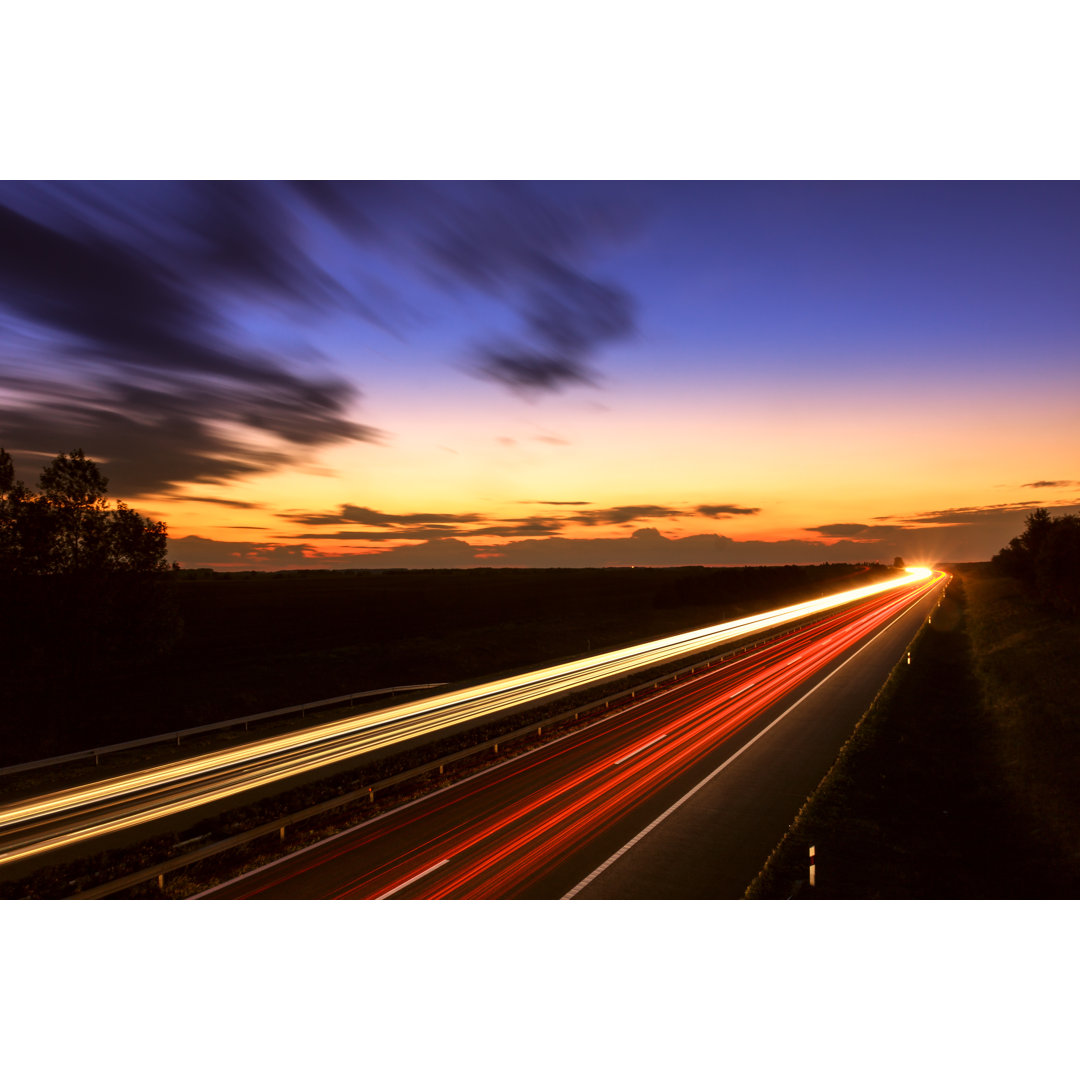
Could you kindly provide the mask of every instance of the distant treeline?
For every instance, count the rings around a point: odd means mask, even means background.
[[[1060,612],[1071,615],[1080,614],[1080,515],[1065,515],[1055,518],[1045,509],[1038,509],[1028,516],[1024,532],[1015,538],[992,559],[992,566],[999,572],[1020,580],[1034,598]]]

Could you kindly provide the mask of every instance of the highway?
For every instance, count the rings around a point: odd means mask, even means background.
[[[810,752],[804,731],[796,741],[804,776],[796,781],[782,768],[781,799],[773,798],[770,759],[785,746],[785,725],[877,650],[877,658],[862,681],[874,692],[934,602],[946,576],[935,572],[901,589],[878,594],[699,675],[687,677],[583,729],[206,892],[202,898],[527,899],[635,896],[636,882],[648,879],[656,857],[627,871],[651,838],[680,817],[668,813],[677,804],[698,812],[694,799],[709,794],[717,773],[736,772],[744,757],[763,752],[754,775],[742,779],[762,806],[777,805],[766,814],[771,832],[758,836],[727,882],[686,880],[687,867],[695,868],[713,839],[698,833],[675,871],[676,891],[664,895],[739,895],[831,760],[856,720],[813,724],[810,741],[822,744]]]
[[[930,570],[910,569],[905,576],[725,623],[475,686],[444,693],[290,733],[14,803],[0,805],[0,867],[25,859],[50,855],[65,847],[95,842],[157,820],[346,765],[363,755],[463,726],[667,662],[717,648],[723,644],[859,602],[873,600],[886,605],[938,580]]]

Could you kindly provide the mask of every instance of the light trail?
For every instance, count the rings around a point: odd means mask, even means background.
[[[807,646],[796,667],[770,666],[762,680],[737,696],[737,704],[725,695],[713,696],[709,701],[668,721],[663,732],[669,738],[632,759],[603,757],[562,782],[535,793],[454,852],[453,875],[423,883],[424,898],[493,899],[519,892],[556,862],[567,858],[598,832],[611,827],[666,784],[746,726],[762,712],[890,618],[906,603],[887,605]]]
[[[271,873],[249,881],[242,893],[227,884],[221,888],[232,896],[287,895],[297,880],[339,864],[344,872],[318,895],[346,898],[491,899],[526,895],[531,887],[722,746],[787,695],[793,693],[855,645],[879,633],[937,586],[937,578],[905,594],[878,598],[826,618],[703,675],[682,680],[662,692],[641,699],[597,725],[529,753],[350,832],[345,841],[282,860]]]
[[[520,708],[603,681],[715,648],[731,641],[890,592],[902,597],[936,582],[945,575],[922,568],[910,568],[905,576],[721,624],[676,635],[349,718],[38,797],[0,808],[0,865],[49,852],[322,769],[421,736],[430,736],[480,718]]]

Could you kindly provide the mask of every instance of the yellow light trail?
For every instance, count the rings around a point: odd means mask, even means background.
[[[902,577],[665,638],[347,718],[231,748],[30,799],[0,808],[0,866],[280,782],[421,736],[429,736],[483,717],[516,709],[602,681],[715,648],[719,645],[891,590],[935,585],[946,575],[924,568],[909,568]]]

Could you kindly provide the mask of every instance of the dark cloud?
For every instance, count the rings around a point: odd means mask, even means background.
[[[574,384],[593,385],[592,357],[601,346],[629,337],[634,331],[634,301],[622,288],[587,276],[583,268],[595,248],[627,235],[641,215],[628,199],[612,199],[610,189],[601,192],[570,185],[539,187],[528,183],[414,184],[334,184],[300,184],[295,189],[327,218],[370,244],[410,244],[414,259],[440,285],[452,291],[467,288],[507,300],[516,308],[523,325],[520,336],[476,344],[474,354],[476,373],[526,394],[557,391]]]
[[[811,527],[807,527],[807,531],[816,531],[827,537],[850,537],[859,535],[865,532],[871,527],[864,524],[854,523],[838,523]]]
[[[738,515],[752,515],[760,513],[760,508],[744,507],[732,504],[718,504],[716,505],[700,505],[696,508],[696,512],[701,515],[715,518],[728,517]]]
[[[458,514],[430,513],[387,514],[365,507],[356,506],[352,504],[343,504],[337,513],[314,514],[288,513],[279,516],[298,523],[308,525],[356,524],[376,526],[448,523],[453,524],[466,524],[481,521],[482,517],[476,513]]]
[[[520,502],[521,505],[536,505],[559,506],[579,506],[592,505],[587,501],[549,501]]]
[[[459,535],[472,537],[481,536],[497,536],[504,537],[553,535],[561,531],[566,523],[555,519],[534,517],[526,519],[519,519],[492,524],[484,527],[464,531]]]
[[[520,316],[520,334],[471,346],[476,371],[517,391],[550,391],[593,381],[592,362],[599,348],[633,333],[633,302],[618,286],[589,277],[585,268],[596,250],[626,234],[633,223],[624,200],[580,186],[515,184],[269,183],[12,183],[0,184],[0,318],[5,319],[2,364],[8,388],[21,383],[18,405],[0,403],[0,438],[25,458],[82,446],[90,456],[107,461],[117,495],[145,494],[192,482],[223,482],[285,464],[300,464],[317,448],[349,440],[378,441],[380,432],[349,419],[357,390],[343,379],[311,369],[310,349],[301,342],[287,354],[255,344],[253,328],[236,322],[238,307],[255,305],[301,328],[315,316],[339,311],[397,333],[401,319],[416,318],[405,302],[355,260],[339,281],[315,256],[313,212],[337,229],[336,239],[382,251],[450,291],[476,290],[509,305]]]
[[[1026,511],[1043,505],[1038,500],[1003,504],[993,504],[982,506],[954,508],[938,511],[927,512],[898,520],[911,524],[961,524],[973,522],[982,519],[996,519],[1003,514],[1010,514],[1021,511]]]
[[[593,386],[595,382],[589,371],[580,363],[574,360],[533,351],[500,346],[484,348],[477,367],[481,374],[510,388],[527,394],[538,391],[553,391],[563,389],[566,385],[576,383]]]
[[[555,534],[569,524],[597,527],[628,524],[642,520],[685,517],[708,510],[716,517],[756,514],[758,509],[731,505],[699,507],[695,511],[653,504],[626,505],[603,509],[578,510],[563,517],[538,517],[485,520],[485,516],[478,513],[415,513],[389,514],[366,507],[344,504],[335,512],[309,514],[294,512],[278,515],[286,520],[307,526],[340,525],[350,524],[377,527],[392,527],[442,524],[447,525],[476,525],[472,529],[458,531],[460,536],[503,536]],[[592,505],[586,501],[541,501],[522,505],[584,507]],[[304,534],[304,538],[317,535],[339,538],[375,538],[375,534]],[[379,535],[379,539],[404,538],[403,534],[388,533]]]
[[[146,493],[184,481],[228,480],[301,458],[301,449],[352,439],[374,439],[375,431],[349,421],[345,411],[355,394],[348,384],[332,377],[296,374],[282,362],[238,342],[217,309],[221,290],[307,304],[334,302],[331,284],[290,241],[282,214],[267,190],[257,185],[195,185],[169,187],[164,203],[162,186],[5,185],[0,190],[0,306],[38,332],[54,365],[67,368],[63,376],[29,368],[18,409],[0,405],[0,430],[18,450],[56,452],[81,444],[94,458],[107,458],[118,495]],[[223,423],[267,434],[286,445],[257,451],[246,441],[220,435]]]
[[[573,515],[569,520],[585,525],[601,525],[624,524],[643,519],[679,517],[687,515],[688,511],[655,505],[630,505],[601,510],[582,511]]]
[[[213,497],[165,496],[169,498],[181,499],[185,502],[196,502],[217,505],[237,509],[250,509],[254,510],[265,509],[264,505],[245,501]],[[261,528],[261,526],[233,526],[240,527]]]
[[[317,515],[293,518],[306,524],[340,523],[345,519],[364,524],[406,525],[413,522],[451,522],[407,527],[397,527],[384,531],[341,530],[334,532],[305,533],[292,535],[290,539],[336,539],[383,543],[389,541],[434,539],[450,535],[463,537],[496,536],[504,537],[549,535],[559,532],[565,523],[557,519],[537,517],[493,521],[473,528],[461,529],[456,526],[476,523],[482,520],[479,514],[446,515],[409,514],[395,516],[382,514],[362,508],[345,506],[343,510],[349,516],[333,515]]]
[[[910,526],[900,525],[869,525],[858,523],[839,523],[812,527],[807,527],[807,531],[819,532],[826,538],[839,538],[856,539],[860,541],[890,539],[910,530]]]
[[[1028,483],[1021,485],[1022,487],[1039,488],[1073,486],[1077,484],[1077,481],[1065,480],[1041,480],[1036,482]]]
[[[153,493],[182,482],[219,483],[241,479],[292,460],[286,452],[253,448],[227,436],[204,422],[213,408],[202,408],[194,401],[179,397],[164,408],[139,414],[121,412],[115,401],[90,389],[82,393],[68,385],[43,381],[38,398],[22,401],[17,408],[0,405],[0,442],[8,445],[21,465],[80,446],[92,457],[105,463],[103,470],[109,479],[111,495],[128,496]]]
[[[311,539],[360,541],[381,544],[389,541],[440,539],[458,532],[450,525],[433,525],[428,526],[396,529],[391,531],[373,531],[341,530],[333,532],[306,533],[291,535],[288,539],[301,540]]]
[[[728,565],[771,565],[877,561],[889,564],[898,555],[911,565],[953,561],[962,562],[987,560],[1023,529],[1024,510],[1002,511],[997,518],[982,517],[966,523],[924,526],[870,526],[855,539],[789,539],[774,541],[738,540],[712,533],[671,539],[654,528],[638,528],[630,536],[578,539],[551,535],[511,540],[504,544],[470,544],[457,537],[436,537],[417,544],[398,544],[381,551],[323,556],[308,545],[234,543],[190,537],[170,541],[170,557],[186,565],[214,566],[223,569],[311,567],[320,568],[466,567],[474,566],[541,567]],[[1062,506],[1063,513],[1080,513],[1080,506]],[[403,538],[387,533],[387,540]]]

